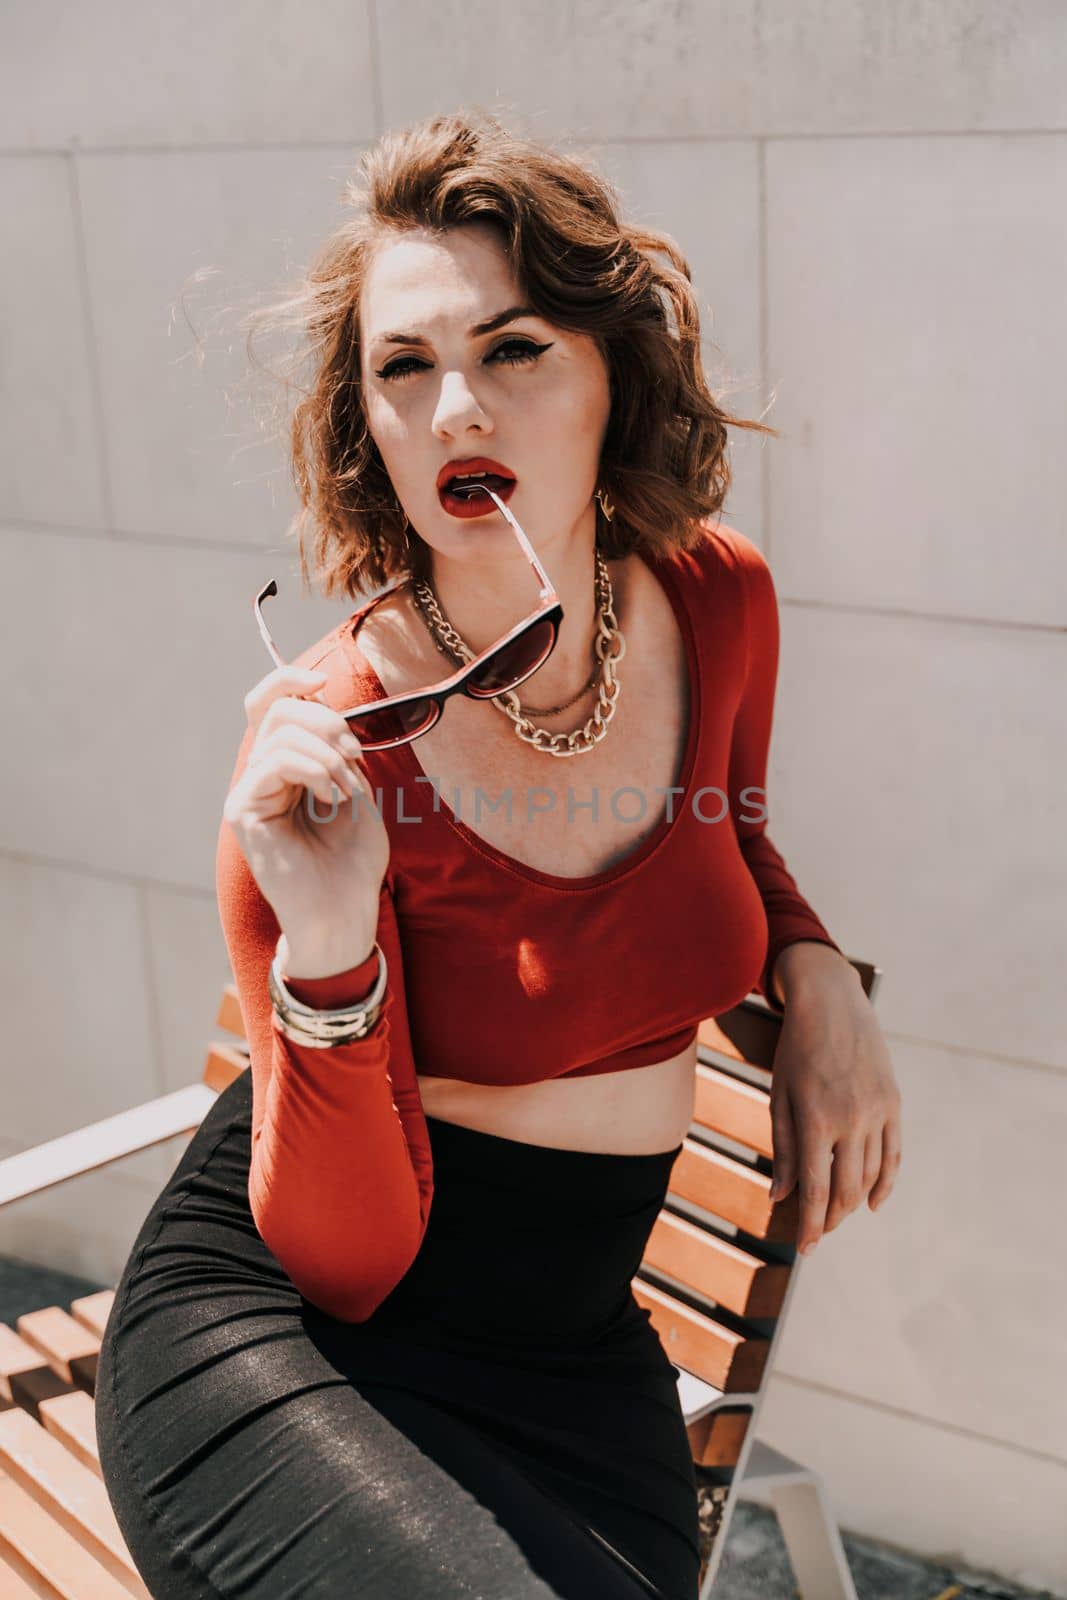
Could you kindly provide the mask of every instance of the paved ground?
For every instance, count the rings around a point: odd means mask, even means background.
[[[859,1600],[1024,1600],[1055,1600],[1047,1591],[1021,1590],[996,1577],[926,1561],[902,1551],[844,1533],[843,1542]],[[799,1595],[774,1513],[743,1501],[735,1507],[723,1559],[714,1589],[714,1600],[796,1600]]]
[[[859,1600],[1057,1600],[1047,1591],[1021,1590],[999,1579],[919,1559],[905,1552],[845,1533],[843,1539]],[[798,1593],[775,1516],[759,1506],[740,1502],[735,1509],[715,1590],[715,1600],[798,1600]],[[107,1286],[0,1255],[0,1322],[10,1324],[22,1313],[48,1304],[68,1305],[73,1298]]]

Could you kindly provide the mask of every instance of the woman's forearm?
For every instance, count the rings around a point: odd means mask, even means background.
[[[827,985],[860,982],[858,970],[839,951],[821,941],[798,940],[784,948],[775,961],[772,976],[773,993],[783,1007],[798,999],[807,997]]]

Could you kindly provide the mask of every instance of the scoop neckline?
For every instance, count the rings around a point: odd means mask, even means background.
[[[702,735],[703,672],[691,613],[685,602],[676,567],[670,558],[657,557],[653,552],[641,550],[637,553],[665,590],[682,633],[689,687],[689,723],[681,770],[672,788],[682,790],[672,821],[665,812],[654,829],[622,859],[596,873],[576,877],[545,872],[507,854],[473,830],[452,812],[439,787],[435,788],[437,807],[433,814],[476,853],[501,868],[532,883],[564,892],[579,892],[599,888],[615,882],[640,868],[659,851],[677,825],[682,808],[690,802]],[[406,765],[411,776],[431,782],[414,751],[415,740],[380,753],[399,757]],[[387,692],[372,664],[365,657],[367,674],[376,694],[385,699]],[[351,637],[358,646],[358,624]],[[367,615],[364,609],[357,622]]]

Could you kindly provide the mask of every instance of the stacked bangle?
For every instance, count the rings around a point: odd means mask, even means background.
[[[287,989],[279,970],[279,957],[276,951],[268,973],[268,989],[281,1032],[295,1042],[315,1048],[327,1048],[364,1037],[376,1024],[383,1010],[387,979],[386,959],[380,945],[375,941],[379,964],[377,981],[368,995],[362,1000],[350,1006],[330,1009],[317,1009],[301,1002]]]

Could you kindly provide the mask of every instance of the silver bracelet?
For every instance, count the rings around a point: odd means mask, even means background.
[[[295,1042],[315,1048],[327,1048],[365,1037],[378,1021],[383,1010],[387,981],[387,963],[380,945],[375,940],[374,949],[378,952],[379,967],[377,981],[367,997],[354,1005],[330,1009],[318,1009],[300,1001],[287,989],[279,969],[279,956],[276,950],[268,972],[268,989],[281,1032]]]

